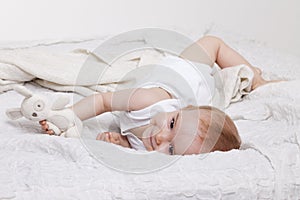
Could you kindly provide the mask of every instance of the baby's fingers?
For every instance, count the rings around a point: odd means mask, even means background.
[[[40,124],[42,129],[44,130],[48,129],[48,124],[47,126],[46,120],[42,120],[44,121],[40,121],[39,124]]]
[[[116,135],[111,135],[111,143],[117,144],[120,145],[120,140],[119,135],[118,135],[114,134]]]
[[[48,125],[46,120],[41,121],[39,122],[41,126],[42,130],[47,131],[48,131],[49,126]]]
[[[52,130],[47,130],[46,133],[50,135],[53,135],[54,133],[54,131]]]
[[[38,124],[42,125],[46,124],[46,120],[43,120],[38,122],[40,123]]]
[[[98,134],[98,137],[97,135],[96,140],[101,140],[107,142],[111,142],[111,136],[109,132],[106,132]]]
[[[99,133],[96,138],[96,140],[102,140],[103,138],[103,134],[101,133]]]
[[[46,120],[41,120],[43,121],[39,121],[39,123],[41,126],[42,130],[44,130],[46,134],[53,135],[54,133],[54,132],[51,128],[49,131],[49,125],[48,125]]]

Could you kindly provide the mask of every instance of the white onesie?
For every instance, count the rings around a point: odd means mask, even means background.
[[[128,88],[148,88],[159,87],[164,89],[172,95],[172,99],[163,100],[138,111],[122,112],[119,115],[121,134],[127,136],[129,142],[134,149],[139,150],[146,150],[141,140],[129,131],[130,129],[149,124],[151,118],[160,112],[171,112],[180,109],[189,105],[193,105],[197,106],[204,105],[209,105],[211,104],[215,89],[214,79],[212,75],[212,68],[205,64],[193,63],[180,58],[172,56],[167,56],[157,65],[146,66],[139,68],[133,73],[124,78],[125,79],[131,80],[131,85],[124,86]]]

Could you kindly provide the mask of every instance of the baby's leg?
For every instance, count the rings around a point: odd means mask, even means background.
[[[181,55],[181,57],[195,61],[194,56],[197,52],[194,51],[198,49],[198,53],[200,52],[199,50],[201,49],[201,52],[206,52],[207,55],[210,59],[212,63],[216,63],[222,68],[223,68],[244,64],[248,66],[253,70],[254,74],[253,82],[252,85],[252,89],[254,89],[268,82],[262,78],[260,69],[257,68],[253,66],[241,55],[236,51],[227,45],[224,41],[217,37],[211,36],[205,36],[201,38],[197,41],[197,42],[186,49]],[[190,56],[193,55],[193,58]]]
[[[221,68],[223,68],[244,64],[249,65],[247,66],[252,67],[252,65],[241,55],[236,51],[227,45],[224,41],[217,37],[211,36],[206,36],[201,38],[196,42],[200,47],[201,47],[205,49],[212,61],[213,62],[217,63]]]

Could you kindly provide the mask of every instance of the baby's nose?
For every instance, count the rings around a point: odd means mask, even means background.
[[[155,138],[157,145],[161,145],[162,143],[169,142],[171,137],[169,136],[171,136],[169,131],[165,129],[160,129],[157,133],[156,131]]]

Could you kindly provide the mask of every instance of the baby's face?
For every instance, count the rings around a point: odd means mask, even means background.
[[[176,155],[199,154],[202,142],[199,131],[198,132],[200,114],[198,109],[191,110],[181,110],[168,113],[162,113],[158,114],[151,119],[150,126],[144,133],[142,140],[145,146],[148,151],[157,151],[168,154]]]

